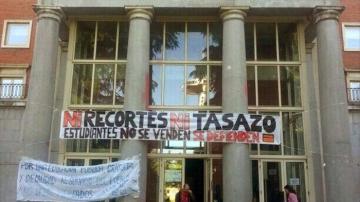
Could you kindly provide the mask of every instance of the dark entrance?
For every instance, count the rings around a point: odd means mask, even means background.
[[[203,202],[204,200],[204,160],[202,159],[185,159],[185,183],[188,183],[195,197],[195,201],[198,202]]]
[[[263,171],[264,179],[264,189],[265,191],[264,196],[265,202],[279,202],[284,201],[281,182],[282,180],[281,167],[281,163],[279,162],[263,162],[263,167],[264,173]]]

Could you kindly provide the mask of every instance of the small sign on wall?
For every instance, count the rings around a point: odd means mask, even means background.
[[[290,178],[289,180],[289,184],[293,186],[301,185],[300,184],[300,179],[298,178]]]

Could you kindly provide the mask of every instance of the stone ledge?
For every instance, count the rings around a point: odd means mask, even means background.
[[[291,8],[289,7],[298,8],[313,8],[317,6],[338,6],[338,1],[330,0],[301,0],[303,1],[295,0],[253,0],[203,0],[168,0],[164,1],[154,0],[121,0],[123,1],[115,0],[99,0],[85,1],[63,0],[42,0],[41,3],[44,6],[51,6],[72,7],[76,8],[85,7],[108,8],[115,7],[119,8],[123,7],[127,5],[148,6],[161,7],[172,7],[189,8],[193,7],[204,8],[214,8],[222,6],[247,6],[259,8],[272,8],[276,7]]]
[[[349,103],[348,108],[348,110],[351,111],[360,111],[360,105],[350,105]]]
[[[7,100],[3,99],[0,99],[0,106],[1,108],[6,107],[25,107],[26,105],[26,100],[17,100],[11,99]]]

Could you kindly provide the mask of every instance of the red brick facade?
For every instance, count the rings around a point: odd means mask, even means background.
[[[36,29],[36,15],[32,9],[32,5],[36,4],[36,0],[0,0],[0,39],[2,39],[4,24],[4,20],[32,20],[31,38],[30,43],[30,48],[4,48],[0,46],[0,64],[31,64],[33,49],[35,35]]]
[[[360,0],[340,0],[342,1],[342,5],[345,6],[345,10],[342,14],[340,20],[341,24],[341,32],[342,34],[342,29],[343,23],[359,23],[360,26]],[[344,51],[343,40],[343,35],[341,41],[343,49],[343,56],[344,68],[347,70],[359,70],[360,72],[360,51]]]

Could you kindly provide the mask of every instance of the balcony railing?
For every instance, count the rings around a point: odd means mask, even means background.
[[[25,96],[25,85],[23,84],[0,84],[0,98],[1,100],[8,99],[23,99]]]
[[[348,88],[348,100],[350,104],[360,104],[360,88]]]

